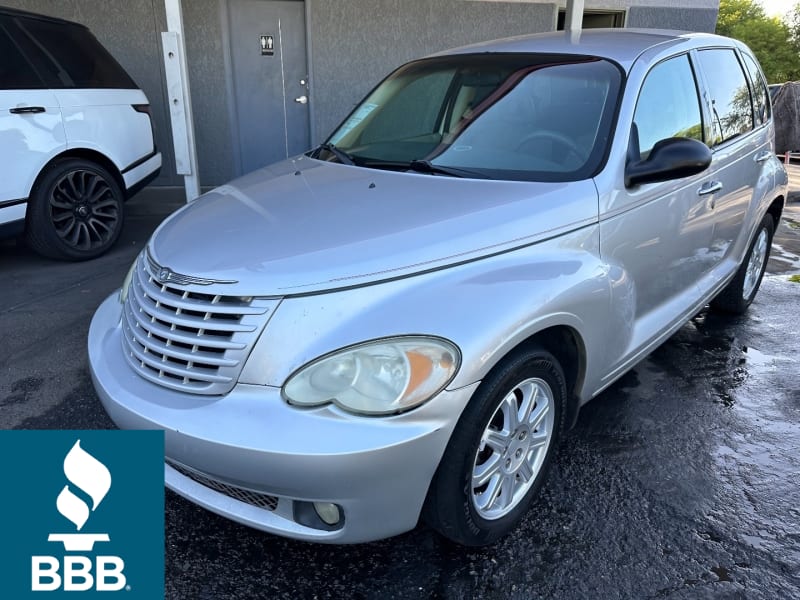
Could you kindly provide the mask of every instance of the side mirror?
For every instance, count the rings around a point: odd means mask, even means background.
[[[702,172],[709,166],[712,160],[712,154],[709,148],[703,143],[695,139],[674,137],[661,140],[655,144],[646,160],[629,160],[625,170],[625,184],[627,188],[638,184],[659,182],[682,178]]]

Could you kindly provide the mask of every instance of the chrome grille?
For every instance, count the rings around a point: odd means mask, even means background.
[[[137,261],[123,312],[122,324],[125,355],[132,367],[143,377],[165,387],[190,393],[215,395],[227,393],[234,385],[252,347],[268,319],[267,313],[278,304],[276,300],[221,295],[186,290],[171,282],[161,283],[157,280],[158,266],[144,253]]]
[[[166,460],[167,464],[183,475],[206,487],[240,501],[269,511],[273,511],[277,508],[279,499],[274,496],[221,482],[186,466],[171,460]]]

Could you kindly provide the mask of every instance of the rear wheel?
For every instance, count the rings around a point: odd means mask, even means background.
[[[66,159],[55,162],[44,173],[33,189],[29,203],[26,227],[26,238],[30,246],[40,254],[53,258],[72,260],[84,260],[96,257],[108,250],[118,238],[122,228],[124,199],[122,191],[114,178],[106,169],[95,163],[80,159]]]
[[[711,302],[711,307],[722,312],[733,314],[743,314],[755,298],[768,262],[771,244],[774,231],[774,223],[771,215],[767,213],[762,220],[747,254],[739,268],[734,278]]]
[[[562,369],[552,354],[540,349],[532,349],[514,356],[485,379],[461,417],[431,485],[423,515],[430,525],[446,537],[458,543],[470,546],[490,544],[513,529],[521,520],[541,487],[564,426],[566,387]]]

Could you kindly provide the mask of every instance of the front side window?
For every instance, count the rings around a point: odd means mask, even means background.
[[[673,137],[684,137],[703,141],[703,126],[700,105],[694,76],[687,54],[661,62],[655,66],[647,76],[640,92],[634,117],[635,129],[638,133],[639,148],[642,159],[646,159],[655,144],[661,140]]]
[[[713,138],[709,146],[715,146],[748,132],[753,129],[753,114],[749,89],[744,73],[733,49],[723,48],[698,51],[699,62],[711,93]]]
[[[451,174],[502,179],[538,181],[569,181],[591,177],[604,160],[622,79],[620,69],[608,61],[593,57],[525,54],[485,54],[452,56],[421,60],[400,68],[374,90],[328,140],[360,166],[388,169],[403,170],[421,162]],[[333,155],[320,151],[315,157],[333,160]]]

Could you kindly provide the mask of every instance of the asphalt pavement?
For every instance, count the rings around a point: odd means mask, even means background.
[[[166,594],[168,598],[214,599],[237,598],[728,598],[779,599],[800,597],[800,317],[800,283],[791,280],[800,273],[800,202],[789,202],[762,288],[746,316],[733,318],[702,312],[604,394],[585,406],[575,428],[566,436],[542,496],[519,529],[492,547],[476,550],[451,546],[423,525],[403,536],[359,546],[324,546],[287,540],[259,532],[216,516],[168,492],[166,500]],[[130,204],[126,227],[118,245],[105,256],[87,263],[72,264],[45,260],[12,241],[0,242],[0,428],[85,429],[113,427],[93,391],[87,367],[86,340],[90,318],[98,303],[119,286],[129,265],[153,229],[177,204],[160,193],[148,192]]]

